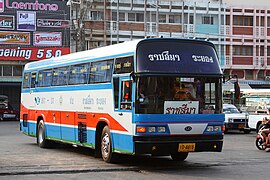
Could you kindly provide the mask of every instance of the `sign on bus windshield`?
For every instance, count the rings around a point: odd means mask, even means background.
[[[201,74],[210,74],[221,75],[222,73],[220,69],[218,59],[216,53],[212,44],[208,42],[198,41],[183,40],[179,41],[175,40],[171,41],[159,39],[158,41],[142,41],[138,44],[137,53],[137,72],[141,72],[172,73],[178,73]]]

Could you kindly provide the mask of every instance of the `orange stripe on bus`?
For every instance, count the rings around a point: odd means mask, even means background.
[[[20,118],[23,119],[23,114],[28,114],[28,119],[31,120],[37,120],[39,116],[43,117],[45,122],[50,123],[54,123],[66,125],[72,125],[77,126],[79,121],[80,122],[85,122],[87,125],[87,127],[94,128],[96,128],[97,124],[101,121],[105,121],[109,126],[111,130],[115,130],[122,131],[128,132],[127,131],[118,121],[108,114],[107,113],[79,112],[58,111],[48,110],[32,110],[27,108],[21,104],[21,109]]]

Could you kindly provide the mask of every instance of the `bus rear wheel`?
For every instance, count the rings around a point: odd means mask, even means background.
[[[45,148],[49,147],[49,142],[50,141],[46,140],[45,133],[45,127],[44,122],[42,119],[40,122],[39,120],[37,131],[37,143],[40,148]]]
[[[109,128],[108,126],[105,126],[102,131],[101,140],[101,154],[104,161],[108,163],[111,163],[116,161],[116,156],[113,152],[112,147],[112,140]]]
[[[179,153],[175,153],[171,154],[171,156],[174,162],[175,161],[183,161],[187,158],[188,154],[188,152],[183,152]]]

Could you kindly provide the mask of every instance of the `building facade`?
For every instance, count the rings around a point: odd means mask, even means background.
[[[18,110],[20,106],[21,79],[24,65],[29,62],[35,61],[70,53],[70,33],[69,22],[70,12],[64,1],[51,0],[53,1],[45,0],[1,0],[0,3],[0,95],[8,95],[10,104]]]
[[[246,5],[245,7],[241,6],[237,6],[227,5],[226,10],[226,22],[225,29],[226,35],[226,56],[224,66],[224,72],[227,74],[237,74],[239,79],[248,80],[252,80],[267,81],[264,83],[268,83],[270,75],[270,13],[270,9],[266,7],[254,7]]]
[[[159,0],[89,0],[91,1],[82,0],[73,2],[71,7],[73,27],[73,35],[72,36],[76,43],[72,43],[71,52],[82,50],[89,49],[134,39],[140,39],[148,37],[160,37],[187,38],[192,38],[208,40],[215,44],[222,63],[223,65],[225,61],[225,12],[224,4],[216,0],[208,1],[204,0],[198,1],[193,0],[183,1]],[[79,49],[82,44],[83,48]]]

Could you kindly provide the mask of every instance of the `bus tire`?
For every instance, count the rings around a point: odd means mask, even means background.
[[[171,154],[171,157],[173,161],[184,161],[188,156],[188,152],[183,152],[179,153],[175,153]]]
[[[40,148],[48,148],[49,146],[49,142],[50,141],[46,140],[45,132],[45,128],[44,121],[42,120],[40,120],[38,124],[37,133],[37,143]]]
[[[113,152],[112,147],[112,140],[109,128],[107,125],[103,128],[101,136],[101,152],[102,158],[105,162],[110,163],[115,162],[116,158],[116,156]]]

